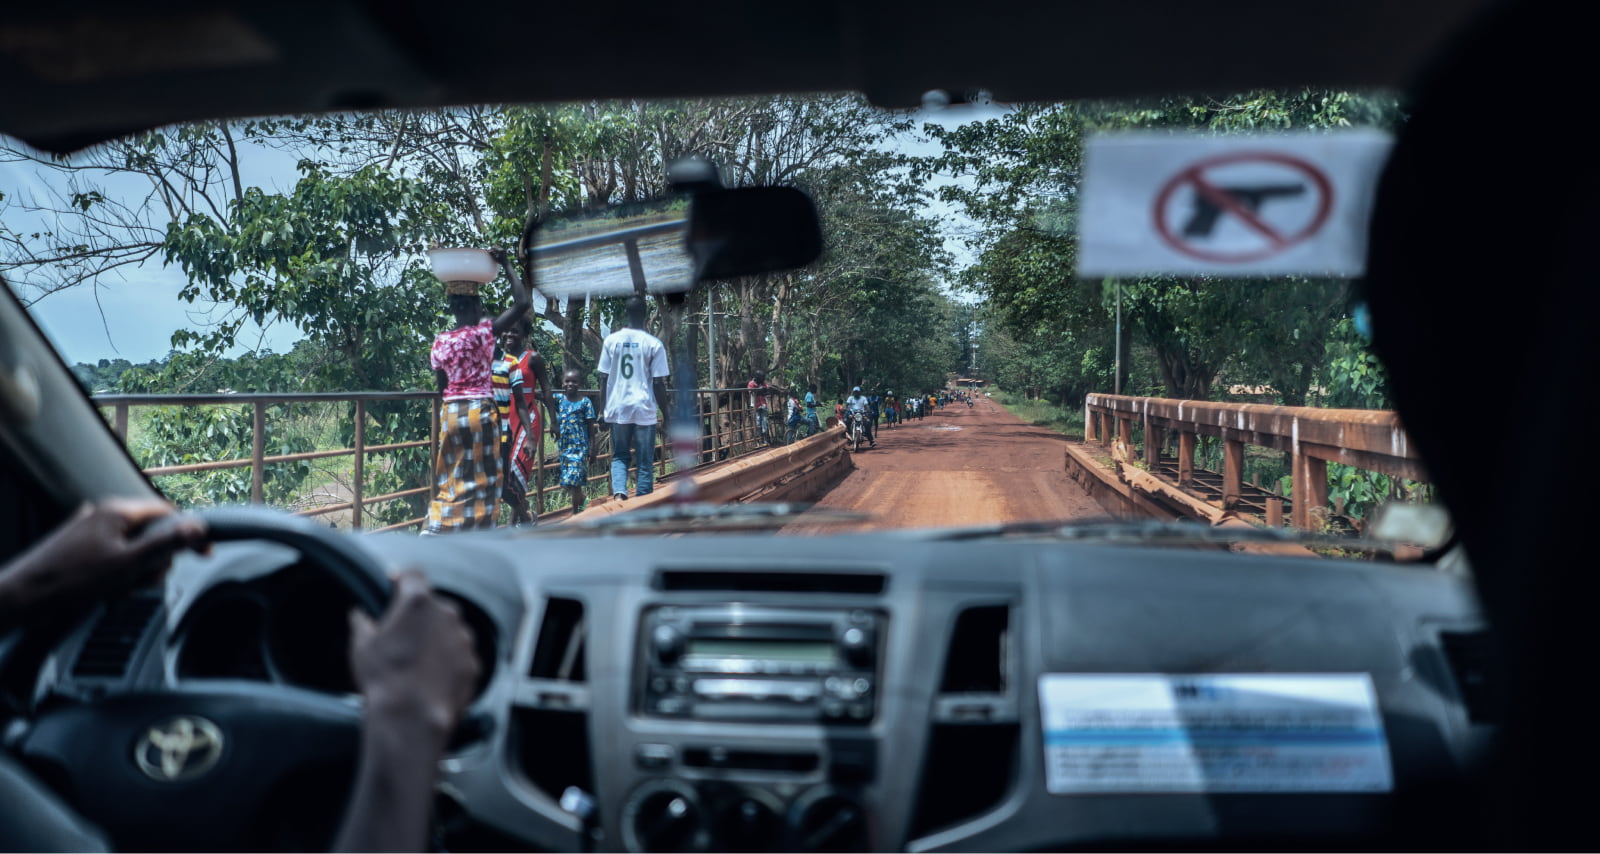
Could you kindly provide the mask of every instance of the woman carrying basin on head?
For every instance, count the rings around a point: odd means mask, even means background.
[[[424,535],[494,527],[501,487],[500,434],[493,391],[492,368],[496,336],[512,328],[531,307],[527,290],[502,249],[489,252],[509,277],[514,303],[494,320],[486,317],[477,281],[448,281],[445,286],[455,325],[435,338],[430,359],[442,394],[439,428],[439,447],[434,468],[434,496],[430,503]]]

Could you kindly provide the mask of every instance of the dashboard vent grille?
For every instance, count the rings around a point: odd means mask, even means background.
[[[809,573],[699,570],[662,570],[657,579],[658,589],[671,591],[791,592],[880,595],[886,588],[886,577],[880,573]]]
[[[1006,691],[1006,679],[1008,667],[1010,605],[1001,604],[966,608],[958,616],[948,649],[940,689],[944,693],[1002,693]]]
[[[124,676],[135,652],[149,625],[162,606],[162,599],[157,593],[134,594],[111,604],[97,621],[73,665],[73,675],[78,677],[117,678]]]
[[[574,682],[586,682],[585,629],[584,605],[580,600],[565,598],[549,598],[546,603],[543,620],[539,631],[529,675],[534,678]]]
[[[1483,724],[1499,723],[1502,719],[1503,697],[1499,687],[1502,683],[1496,672],[1496,652],[1492,636],[1485,630],[1460,632],[1446,631],[1440,633],[1439,639],[1462,701],[1471,722]]]
[[[927,764],[923,772],[911,834],[913,838],[954,826],[996,808],[1011,789],[1020,761],[1018,725],[965,725],[935,724],[931,730]]]

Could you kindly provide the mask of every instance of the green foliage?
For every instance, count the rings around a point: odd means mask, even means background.
[[[1041,426],[1073,438],[1082,439],[1084,432],[1084,414],[1081,408],[1063,406],[1038,399],[1031,399],[1022,394],[1006,390],[992,390],[993,398],[1013,414],[1034,425]]]
[[[141,371],[147,373],[160,372],[163,363],[153,360],[137,366],[125,359],[109,359],[101,358],[97,364],[77,363],[70,368],[74,376],[88,393],[114,392],[122,388],[122,377],[132,371]]]
[[[140,438],[130,449],[142,467],[174,466],[225,460],[249,459],[252,445],[252,413],[250,407],[202,406],[194,407],[157,407],[149,414]],[[191,507],[245,503],[249,502],[252,473],[248,466],[223,470],[156,477],[157,486],[180,506]],[[270,504],[284,504],[296,494],[313,470],[307,461],[271,464],[263,468],[263,498]],[[271,407],[267,410],[264,454],[270,456],[304,453],[314,449],[308,437],[281,428],[287,414],[284,407]]]
[[[1077,203],[1082,176],[1084,141],[1097,131],[1170,129],[1222,133],[1271,130],[1326,130],[1361,125],[1388,127],[1402,119],[1397,99],[1386,95],[1302,90],[1246,93],[1226,98],[1162,98],[1140,102],[1025,105],[994,119],[951,128],[928,125],[925,132],[945,146],[942,154],[918,164],[927,173],[965,178],[940,189],[943,200],[960,206],[979,226],[971,244],[980,254],[978,263],[964,273],[963,282],[988,298],[992,316],[1016,342],[1024,342],[1027,365],[1007,364],[1007,382],[1056,387],[1059,398],[1080,397],[1084,390],[1109,390],[1110,383],[1080,386],[1098,372],[1103,352],[1113,348],[1116,283],[1083,281],[1075,275]],[[1324,362],[1327,338],[1346,308],[1345,284],[1310,280],[1246,281],[1161,277],[1121,281],[1123,319],[1131,334],[1124,349],[1133,374],[1142,370],[1159,378],[1161,395],[1184,398],[1215,398],[1217,382],[1271,385],[1285,404],[1303,405]],[[1043,336],[1056,337],[1057,352],[1033,345]],[[1090,368],[1076,376],[1062,366],[1064,358]]]
[[[1386,371],[1362,338],[1355,331],[1351,318],[1342,318],[1336,321],[1328,338],[1324,374],[1324,383],[1327,389],[1326,406],[1342,408],[1389,409],[1390,404]]]
[[[452,210],[429,185],[370,166],[340,177],[314,162],[301,163],[302,177],[288,195],[268,194],[256,188],[247,189],[224,220],[200,212],[168,226],[164,250],[167,261],[178,264],[190,279],[180,296],[193,303],[197,298],[238,307],[243,313],[209,331],[177,330],[173,344],[215,355],[233,347],[245,316],[261,324],[280,320],[297,326],[313,344],[343,356],[341,363],[325,363],[322,381],[354,390],[421,386],[426,380],[426,351],[433,335],[442,328],[442,289],[417,255],[429,240],[447,233]]]

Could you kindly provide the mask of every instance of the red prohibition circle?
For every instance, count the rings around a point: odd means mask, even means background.
[[[1333,200],[1333,187],[1327,177],[1314,165],[1300,158],[1275,152],[1263,151],[1229,153],[1201,160],[1183,170],[1164,185],[1156,198],[1153,213],[1157,233],[1169,247],[1188,256],[1219,263],[1245,263],[1270,257],[1310,238],[1325,224],[1331,212]],[[1191,246],[1170,231],[1163,215],[1167,203],[1178,188],[1188,183],[1194,183],[1198,192],[1205,192],[1204,170],[1242,162],[1266,162],[1284,165],[1304,174],[1318,189],[1320,198],[1316,212],[1310,223],[1291,235],[1279,235],[1225,194],[1211,198],[1227,212],[1244,220],[1247,226],[1255,228],[1270,244],[1262,249],[1245,252],[1217,252]]]

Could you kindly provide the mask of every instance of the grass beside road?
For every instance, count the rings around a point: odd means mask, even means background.
[[[1006,391],[993,391],[994,399],[1013,414],[1032,424],[1046,428],[1081,441],[1084,434],[1084,418],[1082,410],[1076,407],[1064,407],[1045,400],[1029,400],[1018,394]]]

